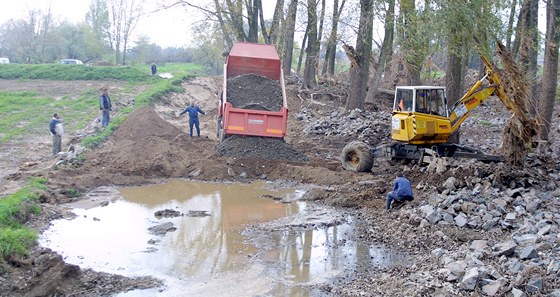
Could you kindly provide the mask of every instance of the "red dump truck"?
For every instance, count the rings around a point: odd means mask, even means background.
[[[283,73],[279,56],[273,45],[240,42],[233,45],[224,65],[223,86],[220,96],[218,119],[218,136],[222,142],[229,135],[239,135],[284,138],[287,128],[287,118],[288,112]]]

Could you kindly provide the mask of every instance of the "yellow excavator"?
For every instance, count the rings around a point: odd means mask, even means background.
[[[395,92],[391,122],[391,135],[394,143],[374,148],[361,141],[353,141],[347,144],[342,151],[341,160],[343,167],[347,170],[362,172],[370,171],[373,165],[374,156],[381,152],[385,153],[393,159],[400,159],[417,160],[422,163],[429,162],[430,158],[444,156],[474,158],[485,161],[503,161],[501,156],[487,155],[475,149],[459,145],[450,141],[458,132],[460,126],[467,118],[472,110],[479,106],[491,96],[496,95],[509,110],[513,109],[512,104],[503,88],[498,72],[488,59],[478,51],[485,66],[485,75],[470,88],[454,105],[449,108],[444,87],[432,86],[397,86]]]

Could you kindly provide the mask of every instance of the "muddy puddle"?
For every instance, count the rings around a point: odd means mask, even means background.
[[[101,188],[88,194],[88,198],[70,206],[77,217],[54,221],[51,227],[41,235],[40,244],[60,253],[66,262],[99,271],[129,276],[150,275],[164,280],[166,287],[157,289],[132,291],[115,296],[321,296],[316,287],[347,272],[402,263],[405,257],[381,247],[364,245],[351,239],[355,224],[352,219],[334,220],[333,210],[316,207],[297,200],[304,194],[303,190],[273,186],[264,182],[249,184],[221,184],[171,180],[165,184],[128,188]]]

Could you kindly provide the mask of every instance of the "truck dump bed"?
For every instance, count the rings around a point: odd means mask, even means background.
[[[234,134],[267,137],[274,137],[281,138],[285,136],[287,128],[287,114],[288,110],[282,69],[279,55],[273,45],[249,43],[235,43],[225,61],[222,96],[220,100],[219,116],[221,117],[221,122],[218,126],[222,134],[221,138]],[[252,85],[237,85],[235,89],[228,88],[228,81],[242,77],[257,76],[256,79],[243,81],[251,81]],[[276,85],[280,94],[261,96],[270,91],[270,84],[266,84],[263,80]],[[240,98],[235,92],[242,91],[244,97]],[[278,103],[279,110],[270,107],[276,105],[271,103]],[[282,102],[271,102],[278,100]]]

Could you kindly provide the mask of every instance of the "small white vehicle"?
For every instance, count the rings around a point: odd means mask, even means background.
[[[10,63],[9,58],[4,57],[0,57],[0,64],[8,64]]]
[[[80,60],[76,59],[62,59],[61,61],[60,59],[60,64],[82,64],[84,63]]]

